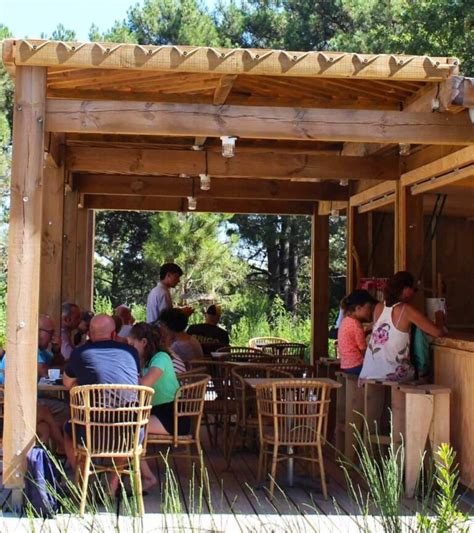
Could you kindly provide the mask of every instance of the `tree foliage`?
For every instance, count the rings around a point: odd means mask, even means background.
[[[234,251],[236,238],[223,239],[220,229],[228,217],[220,214],[205,214],[171,213],[155,213],[151,218],[151,229],[149,238],[144,247],[147,266],[151,277],[147,282],[150,290],[159,279],[159,266],[166,262],[175,262],[180,265],[184,272],[179,288],[182,302],[194,304],[199,301],[212,301],[216,299],[222,300],[227,295],[233,292],[245,279],[246,265],[235,256]]]

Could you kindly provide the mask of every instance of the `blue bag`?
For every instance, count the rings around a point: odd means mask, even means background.
[[[59,503],[57,497],[60,491],[59,480],[59,472],[45,449],[41,447],[34,447],[29,452],[27,456],[27,473],[25,479],[25,496],[37,514],[44,517],[50,517],[56,513],[59,509]]]

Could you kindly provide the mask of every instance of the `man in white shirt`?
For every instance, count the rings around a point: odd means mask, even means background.
[[[174,288],[178,284],[183,273],[182,269],[177,265],[173,263],[164,263],[160,269],[160,281],[150,292],[147,299],[147,306],[146,315],[148,323],[155,323],[162,311],[166,309],[171,309],[173,306],[169,288]]]

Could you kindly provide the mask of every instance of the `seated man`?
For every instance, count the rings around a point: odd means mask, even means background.
[[[72,353],[64,372],[63,382],[67,390],[79,385],[112,384],[138,385],[140,369],[137,351],[131,346],[116,341],[115,323],[111,316],[100,314],[91,318],[89,334],[91,342],[77,348]],[[65,449],[69,462],[74,469],[75,459],[72,438],[72,426],[68,422],[65,427]]]
[[[48,376],[48,368],[53,358],[53,354],[48,349],[51,343],[54,343],[56,339],[54,322],[48,315],[40,315],[38,319],[38,378]],[[2,354],[0,354],[0,384],[4,384],[4,375],[6,358],[6,354],[2,349]]]
[[[217,325],[221,316],[221,308],[217,305],[210,305],[205,313],[205,323],[198,324],[194,324],[188,327],[187,332],[198,340],[202,347],[204,354],[207,355],[221,347],[230,345],[229,335],[227,331]]]
[[[200,343],[192,336],[185,332],[188,322],[187,316],[179,309],[175,308],[171,308],[161,312],[158,321],[163,341],[165,348],[169,349],[181,358],[180,359],[186,363],[193,359],[202,358],[203,352]]]

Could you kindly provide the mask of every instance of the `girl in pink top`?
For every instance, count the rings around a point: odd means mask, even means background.
[[[374,307],[377,302],[366,290],[355,290],[341,301],[341,306],[345,314],[338,331],[338,349],[341,360],[341,369],[348,373],[358,375],[361,373],[365,352],[367,347],[365,333],[362,324],[364,322],[371,322]]]

